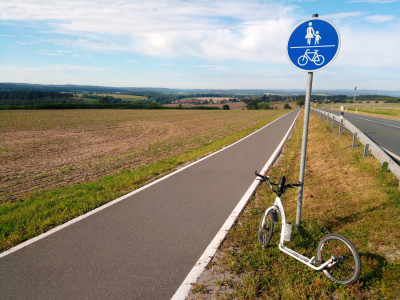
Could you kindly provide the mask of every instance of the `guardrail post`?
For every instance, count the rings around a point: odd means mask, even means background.
[[[369,144],[365,144],[364,150],[363,157],[364,158],[368,156],[369,148]]]
[[[357,138],[357,134],[355,131],[353,134],[353,139],[352,146],[349,148],[354,148],[358,147],[356,144]]]
[[[333,129],[334,125],[334,116],[332,116],[331,129]]]
[[[340,136],[342,132],[343,121],[342,117],[340,120],[339,133]]]

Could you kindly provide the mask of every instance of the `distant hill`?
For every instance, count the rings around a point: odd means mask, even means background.
[[[101,86],[79,85],[46,85],[38,84],[16,83],[0,83],[0,91],[48,91],[74,93],[137,93],[144,92],[167,93],[198,94],[229,95],[260,95],[267,94],[290,95],[300,95],[305,94],[305,90],[297,89],[174,89],[166,88],[144,87],[111,87]],[[356,96],[363,95],[382,95],[396,97],[400,97],[400,91],[378,90],[356,90]],[[313,94],[326,95],[344,95],[353,96],[354,90],[341,89],[331,90],[321,90],[317,89],[313,90]]]

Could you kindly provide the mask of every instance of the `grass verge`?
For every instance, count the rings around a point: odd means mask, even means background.
[[[179,166],[205,156],[244,137],[284,114],[278,113],[262,120],[256,125],[240,131],[213,142],[203,144],[190,150],[179,156],[170,156],[134,170],[125,170],[111,175],[105,176],[97,180],[41,192],[34,192],[16,202],[8,201],[0,205],[0,253],[24,241],[47,231],[76,217],[96,208],[175,170]]]
[[[281,252],[278,247],[280,225],[275,227],[274,235],[269,247],[265,250],[257,241],[258,224],[265,209],[274,203],[274,195],[266,184],[259,186],[255,195],[251,200],[208,267],[192,290],[191,299],[354,299],[364,299],[379,298],[396,299],[400,293],[400,195],[397,179],[373,158],[361,159],[362,148],[348,149],[352,141],[350,135],[344,134],[338,137],[337,130],[332,132],[329,125],[320,120],[313,113],[310,117],[310,122],[301,229],[292,231],[292,239],[287,246],[309,257],[315,256],[318,242],[326,234],[330,232],[343,234],[351,240],[358,250],[362,261],[362,271],[359,281],[350,286],[343,286],[331,281],[321,272],[317,272]],[[273,181],[278,181],[281,175],[286,174],[288,183],[298,181],[302,128],[299,121],[279,160],[269,173]],[[295,224],[297,190],[288,190],[282,198],[288,220]]]

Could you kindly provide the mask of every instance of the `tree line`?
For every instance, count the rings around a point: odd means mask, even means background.
[[[386,103],[400,103],[400,97],[395,97],[379,95],[358,95],[360,96],[356,96],[355,99],[357,101],[372,101],[370,102],[382,101]]]
[[[136,102],[126,102],[121,99],[112,96],[90,95],[89,99],[94,99],[95,102],[90,103],[79,97],[75,94],[69,93],[63,93],[50,91],[46,92],[38,91],[0,91],[0,109],[6,110],[9,109],[166,109],[158,102],[149,100]],[[193,109],[220,109],[217,107],[204,107],[198,106]]]
[[[0,105],[9,105],[13,106],[13,105],[17,106],[24,105],[33,105],[42,103],[70,103],[74,102],[74,95],[70,93],[49,92],[33,91],[0,91]]]
[[[0,106],[5,107],[38,106],[52,104],[75,105],[92,104],[96,103],[101,104],[106,104],[125,105],[123,107],[127,107],[132,103],[119,98],[117,94],[108,95],[106,96],[89,93],[84,94],[78,97],[78,94],[74,93],[50,91],[36,91],[38,90],[28,91],[19,90],[7,91],[0,91]],[[304,95],[293,95],[289,96],[285,95],[265,94],[260,96],[254,95],[244,95],[209,93],[195,93],[191,94],[181,93],[172,93],[149,91],[144,90],[125,93],[129,95],[141,96],[145,99],[135,101],[135,104],[146,105],[159,105],[168,104],[184,98],[211,97],[230,97],[232,101],[242,101],[246,103],[248,109],[271,109],[270,103],[286,101],[290,102],[295,101],[298,106],[304,105]],[[329,102],[338,103],[352,102],[353,98],[346,95],[312,95],[312,102]],[[400,98],[386,96],[368,95],[356,96],[356,101],[381,101],[397,103],[400,102]]]
[[[220,110],[220,108],[218,107],[203,106],[187,107],[176,108],[163,106],[158,103],[154,102],[149,104],[137,103],[53,103],[18,106],[12,106],[0,105],[0,110],[18,110],[20,109],[27,110],[62,109],[173,109],[196,110]]]

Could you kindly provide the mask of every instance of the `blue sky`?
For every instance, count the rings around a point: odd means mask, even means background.
[[[304,89],[307,75],[293,66],[287,57],[286,50],[287,40],[294,27],[314,14],[335,24],[341,34],[341,49],[335,61],[328,67],[314,74],[313,89],[354,89],[400,90],[400,0],[290,0],[226,1],[204,0],[197,1],[159,0],[51,0],[0,0],[0,82],[17,82],[47,84],[81,84],[132,87],[207,88]]]

